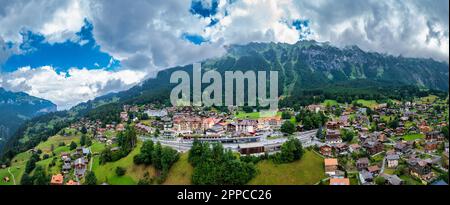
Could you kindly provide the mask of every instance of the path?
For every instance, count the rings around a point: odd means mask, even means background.
[[[93,162],[94,160],[94,158],[91,154],[90,166],[89,171],[92,171]],[[92,153],[91,148],[89,148],[89,152]]]
[[[10,170],[10,167],[8,167],[8,173],[11,175],[14,185],[16,185],[15,177]]]

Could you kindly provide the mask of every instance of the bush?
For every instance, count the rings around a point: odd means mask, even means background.
[[[118,166],[118,168],[117,166],[115,172],[117,176],[124,176],[126,172],[126,169],[122,167]]]

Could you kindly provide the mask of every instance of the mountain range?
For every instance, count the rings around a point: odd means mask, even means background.
[[[303,90],[326,89],[336,89],[340,86],[350,87],[354,89],[360,89],[371,86],[377,88],[372,92],[377,92],[378,88],[387,85],[391,86],[382,91],[388,94],[392,86],[413,86],[421,90],[438,90],[449,93],[449,65],[445,62],[439,62],[432,59],[410,58],[364,51],[356,46],[341,48],[335,47],[327,43],[322,43],[314,41],[300,41],[295,44],[275,43],[252,43],[245,45],[235,45],[227,47],[227,53],[221,57],[202,61],[203,71],[216,70],[220,72],[240,70],[244,72],[250,70],[279,71],[279,94],[285,96],[301,95]],[[47,121],[57,122],[61,125],[75,119],[86,116],[107,118],[112,121],[118,118],[115,111],[120,111],[122,104],[139,104],[153,102],[164,104],[168,103],[171,89],[177,85],[168,83],[173,72],[180,70],[191,72],[193,65],[188,65],[167,69],[159,72],[156,78],[148,79],[128,90],[117,93],[112,93],[78,105],[68,111],[55,113],[40,118],[23,125],[17,133],[8,141],[7,150],[24,149],[31,147],[46,137],[42,135],[30,136],[30,130],[36,126],[42,126]],[[20,139],[26,136],[34,143],[24,145]]]
[[[40,98],[34,97],[22,92],[11,92],[4,89],[0,87],[0,145],[7,141],[11,135],[15,132],[20,125],[27,120],[42,115],[52,112],[56,111],[57,106],[51,102]]]

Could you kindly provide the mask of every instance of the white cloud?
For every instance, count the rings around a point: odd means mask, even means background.
[[[21,69],[11,73],[0,74],[1,86],[52,100],[64,108],[109,92],[124,89],[140,81],[148,73],[169,67],[187,64],[222,55],[224,51],[223,45],[236,44],[244,44],[254,41],[295,43],[301,34],[289,24],[295,19],[310,19],[311,38],[320,41],[328,41],[337,46],[358,45],[361,49],[399,55],[417,57],[432,57],[436,59],[448,61],[449,53],[449,0],[426,1],[420,0],[401,1],[393,0],[380,1],[376,0],[358,1],[352,0],[301,0],[238,0],[231,4],[224,0],[219,3],[218,13],[210,18],[202,18],[189,12],[191,0],[135,0],[131,1],[117,0],[46,0],[10,1],[0,0],[0,63],[11,55],[14,50],[6,49],[6,42],[22,43],[20,32],[25,29],[43,34],[49,42],[58,42],[68,40],[76,40],[75,34],[82,26],[85,17],[94,25],[93,35],[101,49],[120,61],[123,67],[120,71],[73,69],[68,72],[68,76],[56,73],[54,69],[49,67]],[[200,34],[211,42],[195,45],[181,38],[184,33]],[[217,24],[208,28],[211,18],[220,20]],[[202,1],[204,5],[211,5],[210,1]]]
[[[65,1],[57,0],[48,0],[44,1],[40,0],[14,1],[6,1],[2,0],[0,3],[0,35],[8,42],[21,43],[22,39],[20,32],[26,30],[30,30],[44,35],[49,42],[61,42],[75,37],[75,33],[79,31],[83,24],[86,8],[82,7],[85,5],[81,0],[69,0]]]
[[[115,72],[99,69],[93,70],[72,68],[66,73],[57,73],[54,68],[47,66],[36,68],[25,67],[11,73],[5,73],[0,76],[0,86],[13,91],[22,91],[34,96],[50,100],[58,105],[59,109],[67,109],[81,102],[93,99],[98,96],[127,89],[145,79],[146,73],[138,71],[128,70],[122,70]]]

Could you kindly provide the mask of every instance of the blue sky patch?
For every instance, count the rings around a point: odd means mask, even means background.
[[[203,43],[209,41],[200,35],[194,34],[183,33],[182,38],[196,45],[201,45]]]
[[[210,17],[215,15],[216,14],[218,10],[219,0],[211,0],[211,5],[207,6],[205,6],[202,0],[192,0],[190,11],[191,13],[195,15],[199,15],[206,18],[206,17]]]
[[[68,40],[62,43],[55,43],[51,44],[45,41],[45,36],[28,31],[22,33],[23,43],[19,46],[24,53],[12,56],[1,66],[3,71],[9,72],[14,71],[21,67],[29,66],[33,68],[50,65],[58,71],[66,71],[72,67],[93,69],[100,68],[114,69],[120,66],[120,62],[114,59],[108,54],[100,51],[100,48],[96,43],[92,35],[93,25],[85,20],[85,24],[81,30],[76,34],[78,38],[76,42]]]

